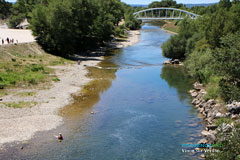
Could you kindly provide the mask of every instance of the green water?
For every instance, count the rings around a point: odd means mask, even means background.
[[[98,92],[93,95],[88,95],[92,101],[87,103],[83,103],[83,98],[77,97],[74,104],[66,107],[62,112],[65,123],[60,127],[55,130],[48,132],[38,133],[35,138],[26,144],[23,150],[17,149],[10,147],[9,152],[1,156],[12,159],[38,159],[45,160],[47,159],[76,160],[178,160],[197,159],[197,156],[189,153],[182,153],[182,149],[181,145],[185,143],[196,143],[201,138],[196,136],[203,127],[201,120],[197,115],[196,111],[190,104],[190,98],[187,92],[191,88],[191,84],[182,67],[163,66],[162,64],[166,59],[162,57],[161,44],[170,38],[170,34],[161,30],[159,27],[149,24],[145,24],[142,28],[141,33],[140,42],[133,46],[122,49],[107,57],[102,64],[104,72],[109,70],[109,74],[106,79],[100,80],[90,85],[88,89],[99,83],[95,88]],[[56,141],[52,135],[58,133],[60,130],[66,139],[60,143]],[[94,116],[89,112],[95,112]]]

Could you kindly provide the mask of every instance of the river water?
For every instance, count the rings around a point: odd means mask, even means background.
[[[197,159],[197,155],[182,152],[182,144],[189,143],[196,143],[200,138],[199,133],[203,128],[201,118],[199,118],[195,109],[190,104],[191,99],[188,93],[192,86],[190,81],[181,67],[167,66],[162,65],[165,59],[162,55],[161,44],[170,38],[171,34],[161,30],[161,28],[148,23],[143,26],[141,31],[140,42],[133,46],[127,47],[123,49],[111,52],[100,65],[102,69],[89,68],[92,74],[99,79],[86,86],[82,94],[75,97],[75,103],[64,108],[60,113],[64,118],[65,124],[53,131],[38,133],[34,139],[24,145],[24,150],[12,149],[4,158],[15,159],[39,159],[44,160],[49,159],[92,160],[178,160]],[[60,129],[65,138],[63,142],[57,142],[52,135],[56,134]],[[93,74],[96,72],[101,73],[100,75]]]

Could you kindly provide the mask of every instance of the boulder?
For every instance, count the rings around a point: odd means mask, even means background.
[[[165,65],[172,64],[170,60],[167,60],[165,61],[164,62]]]
[[[175,59],[171,62],[173,62],[173,64],[180,64],[180,60],[179,59]]]
[[[233,127],[229,124],[223,123],[223,124],[219,126],[217,130],[220,132],[222,131],[223,133],[231,131]]]
[[[196,92],[192,92],[191,95],[192,97],[196,98],[198,95],[198,93]]]
[[[209,143],[210,142],[214,142],[216,139],[215,135],[210,133],[206,136]]]
[[[211,99],[206,102],[211,105],[217,104],[216,103],[214,99],[213,99]]]
[[[201,135],[206,136],[211,133],[209,133],[209,132],[204,130],[204,131],[201,132]]]
[[[203,85],[198,82],[195,82],[197,83],[193,83],[195,84],[193,85],[195,90],[198,90],[199,91],[203,89]]]
[[[231,119],[235,120],[240,118],[239,115],[236,115],[232,114],[231,117]]]
[[[208,125],[206,126],[207,130],[213,130],[217,129],[218,126],[216,125]]]
[[[208,143],[207,139],[204,138],[199,141],[198,142],[197,144],[204,144]]]
[[[216,112],[215,118],[221,118],[225,117],[225,115],[219,112],[217,114]]]

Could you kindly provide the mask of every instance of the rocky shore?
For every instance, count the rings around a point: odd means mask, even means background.
[[[183,65],[182,61],[178,59],[173,59],[171,60],[167,60],[162,64],[169,65],[175,64],[179,65]]]
[[[236,125],[240,123],[240,102],[233,101],[233,102],[229,104],[225,104],[213,99],[205,100],[205,96],[207,93],[204,88],[205,87],[201,84],[196,82],[194,85],[194,89],[189,91],[192,97],[193,97],[192,104],[194,104],[199,112],[203,117],[204,121],[206,122],[206,126],[205,130],[202,131],[201,134],[204,138],[199,141],[198,144],[212,144],[216,143],[216,137],[218,133],[227,133],[232,131]],[[218,122],[222,119],[229,120],[229,124],[224,122],[222,123]]]

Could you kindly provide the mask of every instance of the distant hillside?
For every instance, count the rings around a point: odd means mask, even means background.
[[[130,6],[135,7],[148,7],[148,5],[138,4],[129,4]]]
[[[208,6],[218,4],[216,3],[204,3],[200,4],[183,4],[188,8],[190,8],[196,6],[202,6],[207,7]],[[148,7],[148,5],[138,4],[129,4],[130,6],[135,7]]]
[[[183,4],[188,8],[189,8],[197,6],[202,6],[207,7],[208,6],[218,4],[216,3],[204,3],[200,4]]]

